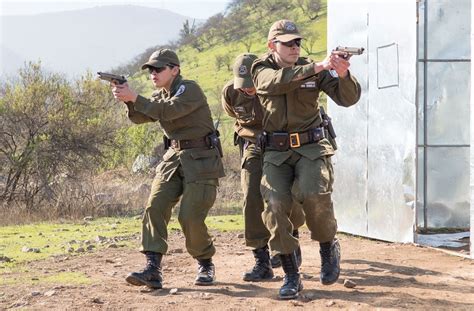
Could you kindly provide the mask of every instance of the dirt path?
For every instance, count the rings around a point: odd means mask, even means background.
[[[323,287],[319,282],[319,257],[317,244],[310,241],[308,232],[302,232],[303,263],[302,268],[304,289],[297,300],[283,301],[277,300],[277,293],[282,281],[282,270],[277,268],[275,280],[263,283],[248,283],[241,280],[241,273],[252,264],[251,252],[243,246],[243,239],[238,237],[238,233],[224,233],[214,232],[215,242],[218,252],[214,260],[217,272],[217,285],[208,287],[200,287],[193,285],[196,267],[195,261],[186,253],[180,232],[173,232],[170,237],[170,254],[164,258],[164,289],[155,291],[126,284],[124,278],[127,273],[143,268],[144,256],[134,250],[122,248],[103,250],[95,253],[69,258],[59,257],[26,265],[27,272],[15,275],[3,275],[8,279],[26,277],[30,280],[38,279],[38,284],[0,286],[0,309],[14,308],[29,309],[95,309],[122,310],[126,309],[181,310],[311,310],[324,308],[363,309],[425,309],[474,310],[474,261],[411,245],[392,244],[344,235],[340,235],[342,250],[342,274],[337,284]],[[88,285],[47,284],[39,282],[43,277],[66,271],[76,271],[86,274],[93,283]],[[345,288],[342,282],[348,278],[357,284],[355,288]],[[177,289],[177,293],[170,295],[170,289]]]

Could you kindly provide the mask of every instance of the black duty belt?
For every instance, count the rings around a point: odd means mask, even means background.
[[[207,137],[203,137],[203,138],[194,139],[190,140],[175,140],[171,139],[170,142],[170,147],[174,149],[179,151],[180,150],[186,149],[197,148],[210,147],[209,141]]]
[[[313,128],[307,131],[291,133],[286,132],[282,132],[264,133],[261,138],[260,141],[265,147],[278,150],[283,151],[287,150],[291,148],[297,148],[310,143],[315,143],[326,137],[325,134],[325,129],[322,127],[316,127],[318,128]]]
[[[203,148],[205,147],[211,149],[216,148],[218,151],[221,158],[223,155],[222,148],[219,137],[219,133],[220,132],[216,131],[211,133],[204,137],[195,139],[187,140],[178,140],[170,139],[164,135],[163,137],[164,149],[166,150],[172,148],[177,151],[186,149],[199,148]]]

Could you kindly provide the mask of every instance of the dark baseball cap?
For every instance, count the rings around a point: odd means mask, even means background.
[[[172,65],[179,66],[179,61],[178,57],[174,51],[167,49],[161,49],[152,53],[147,62],[141,66],[142,71],[143,70],[149,67],[161,68],[166,66],[168,65]]]
[[[272,25],[269,31],[268,40],[277,40],[283,42],[287,42],[296,39],[300,39],[304,38],[300,35],[295,23],[289,20],[279,20]]]
[[[233,66],[234,82],[234,89],[245,88],[250,88],[254,87],[254,85],[251,76],[250,70],[253,62],[257,57],[256,55],[252,54],[245,53],[238,56],[235,61]]]

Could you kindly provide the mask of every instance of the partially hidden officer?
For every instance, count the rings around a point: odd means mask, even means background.
[[[168,250],[167,237],[167,228],[173,208],[181,198],[178,219],[184,234],[187,251],[198,262],[198,274],[195,280],[195,285],[209,285],[215,282],[215,269],[212,258],[215,253],[215,248],[204,221],[215,200],[219,178],[224,176],[220,145],[205,95],[196,82],[183,79],[180,73],[180,62],[175,52],[168,49],[160,49],[151,54],[148,61],[140,68],[149,71],[150,77],[156,89],[150,99],[137,94],[126,84],[113,86],[113,96],[127,104],[129,117],[133,123],[159,122],[164,132],[164,141],[166,152],[163,157],[163,161],[158,165],[148,201],[145,209],[142,228],[141,251],[146,257],[146,266],[142,271],[129,274],[126,278],[127,282],[133,285],[145,285],[152,288],[162,288],[162,259]]]
[[[262,214],[264,207],[263,199],[259,189],[262,176],[262,155],[261,150],[256,144],[257,138],[262,131],[263,108],[257,96],[250,73],[251,66],[257,55],[246,53],[238,56],[234,62],[233,71],[234,78],[225,85],[222,91],[222,104],[223,108],[229,116],[235,119],[235,134],[234,141],[239,147],[241,159],[241,185],[243,193],[243,210],[245,226],[245,244],[251,248],[255,259],[255,264],[251,270],[243,274],[243,281],[259,281],[273,278],[272,262],[274,267],[279,265],[279,256],[270,259],[268,244],[270,233],[263,223]],[[298,228],[302,226],[305,220],[301,206],[297,205],[292,210],[290,219],[293,226],[292,233],[298,239]],[[298,249],[297,254],[299,266],[301,263],[301,250]]]

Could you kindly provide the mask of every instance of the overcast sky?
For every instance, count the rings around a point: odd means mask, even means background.
[[[146,6],[165,9],[187,16],[204,19],[220,12],[224,11],[227,5],[232,0],[139,0],[135,1],[129,0],[70,0],[72,1],[63,0],[0,0],[0,15],[30,15],[51,12],[73,10],[89,8],[97,6],[126,4]],[[126,22],[126,16],[124,13],[124,22]]]

